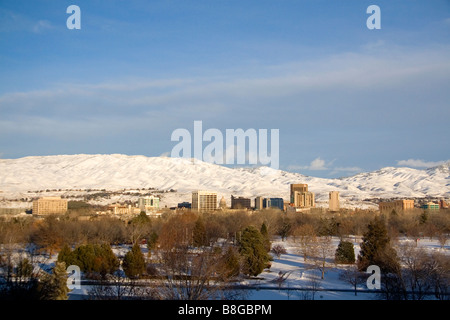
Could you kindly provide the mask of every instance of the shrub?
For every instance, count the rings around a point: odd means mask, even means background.
[[[335,253],[335,261],[336,263],[345,264],[351,264],[355,263],[355,256],[353,243],[352,243],[348,241],[340,241]]]
[[[278,244],[274,246],[273,246],[271,250],[271,252],[275,254],[278,259],[281,255],[282,254],[286,254],[287,252],[284,246]]]
[[[146,266],[144,257],[138,243],[135,243],[132,248],[125,256],[123,262],[123,269],[127,277],[132,278],[136,278],[140,276],[146,270]]]

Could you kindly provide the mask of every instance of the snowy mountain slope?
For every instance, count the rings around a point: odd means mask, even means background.
[[[329,190],[339,190],[342,197],[357,200],[376,197],[384,198],[401,197],[450,197],[450,163],[424,170],[388,167],[373,172],[361,173],[351,177],[336,179],[316,178],[265,167],[253,168],[231,168],[199,161],[179,158],[134,156],[116,154],[106,155],[80,155],[39,156],[0,160],[0,195],[19,193],[29,191],[51,189],[100,189],[115,190],[135,188],[155,188],[161,190],[174,189],[181,193],[187,193],[197,189],[213,190],[226,196],[233,194],[250,197],[267,196],[289,198],[289,183],[308,183],[310,191],[315,192],[317,200],[327,200]]]

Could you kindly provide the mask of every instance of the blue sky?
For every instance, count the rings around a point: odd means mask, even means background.
[[[34,155],[117,153],[152,156],[167,155],[176,144],[169,139],[176,128],[186,128],[192,132],[194,120],[202,120],[204,129],[280,129],[280,169],[321,177],[347,176],[388,166],[429,167],[449,160],[450,52],[450,2],[442,0],[426,1],[403,0],[391,1],[348,0],[344,1],[235,0],[121,1],[43,1],[1,0],[0,5],[0,158],[15,158]],[[81,8],[81,30],[70,30],[66,28],[67,8],[72,3]],[[366,26],[367,6],[377,4],[381,10],[381,30],[369,30]]]

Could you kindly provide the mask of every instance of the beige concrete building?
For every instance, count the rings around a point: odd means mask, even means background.
[[[329,192],[329,211],[336,212],[340,210],[340,206],[339,193],[338,191],[333,191]]]
[[[44,197],[34,201],[33,200],[32,213],[37,215],[58,214],[63,214],[67,212],[68,208],[68,201],[59,197]]]
[[[302,192],[294,191],[294,207],[305,208],[311,208],[315,207],[315,194],[311,192]]]
[[[131,206],[132,205],[113,204],[108,206],[108,212],[112,214],[119,215],[135,215],[140,213],[141,212],[140,208]]]
[[[294,207],[299,208],[310,208],[315,207],[315,194],[311,192],[308,191],[308,185],[306,184],[291,184],[290,187],[290,200]]]
[[[296,191],[300,193],[304,192],[308,192],[308,185],[306,184],[291,184],[290,187],[290,197],[291,197],[290,201],[291,203],[295,203],[294,192]]]
[[[209,191],[199,190],[200,191],[196,191],[192,192],[192,210],[203,211],[213,211],[217,209],[217,194],[218,193]]]
[[[263,208],[263,197],[259,196],[255,198],[255,210],[262,210]]]
[[[386,202],[380,202],[379,205],[379,209],[381,213],[391,213],[393,209],[394,210],[398,213],[403,211],[408,210],[414,209],[414,200],[394,200],[396,201]]]

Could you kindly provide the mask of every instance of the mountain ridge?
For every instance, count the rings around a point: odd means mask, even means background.
[[[327,200],[329,190],[339,191],[341,196],[358,200],[373,198],[450,197],[450,162],[423,170],[404,167],[386,167],[375,171],[359,173],[350,177],[334,178],[319,178],[266,167],[246,168],[232,168],[192,159],[161,157],[149,157],[142,155],[105,154],[79,154],[73,155],[31,156],[15,159],[0,159],[0,190],[4,193],[21,193],[33,190],[58,189],[103,189],[114,190],[136,188],[155,188],[161,190],[175,189],[179,192],[186,193],[199,189],[213,190],[227,195],[231,194],[248,197],[263,196],[281,197],[289,200],[289,183],[308,183],[310,191],[315,192],[318,200]]]

